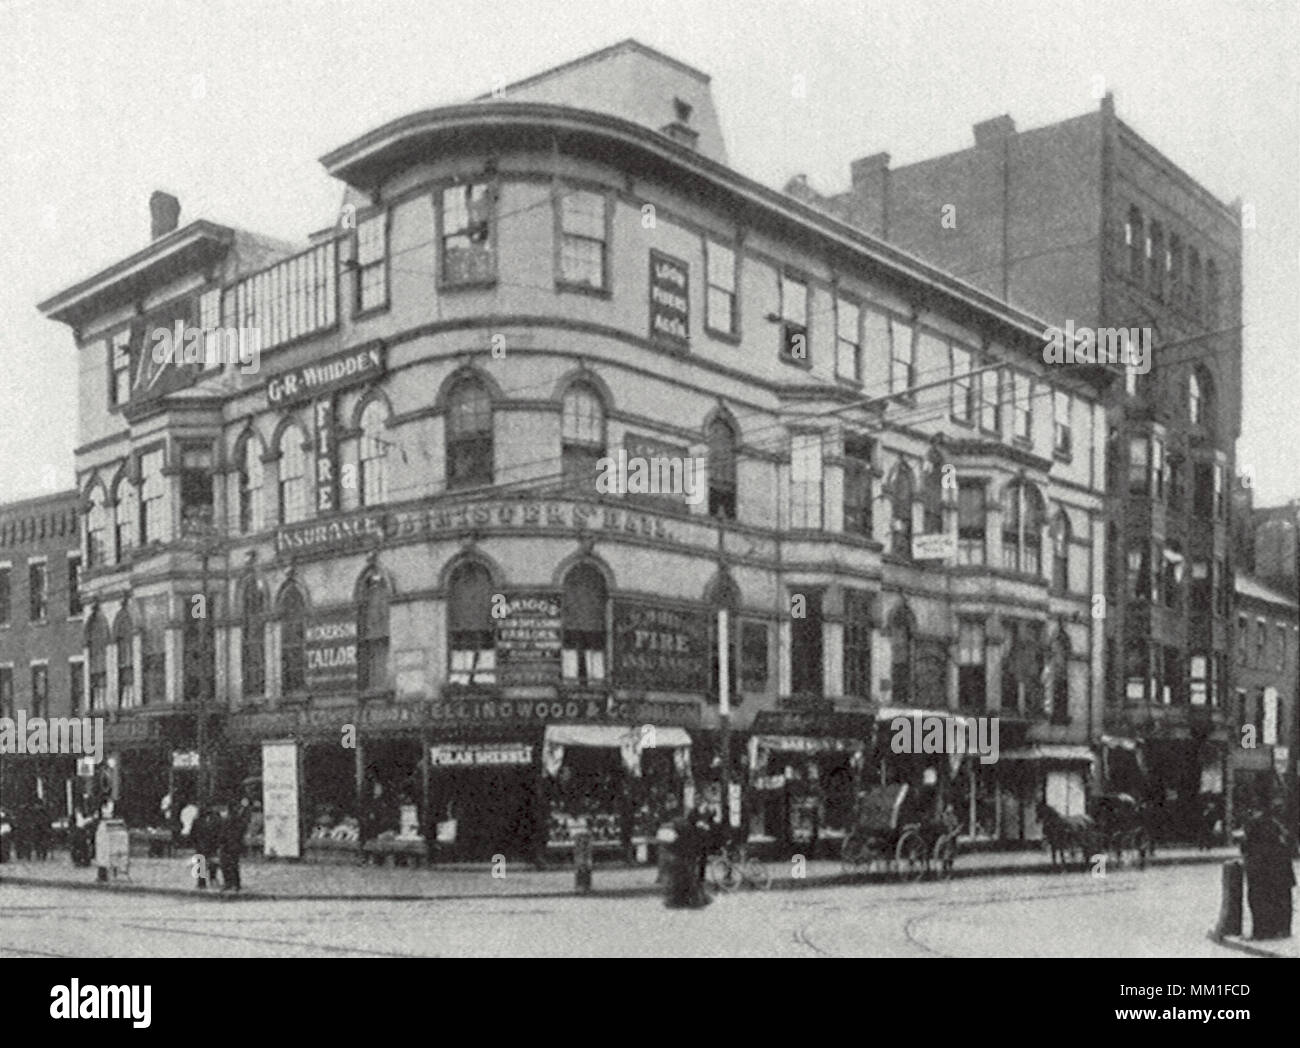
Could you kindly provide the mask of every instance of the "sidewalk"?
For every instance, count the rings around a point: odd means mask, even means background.
[[[491,864],[442,865],[426,869],[370,867],[265,860],[251,856],[242,863],[243,892],[236,898],[280,901],[433,900],[511,897],[565,897],[575,894],[573,867],[537,869],[525,863],[508,864],[494,877]],[[105,884],[97,882],[95,868],[74,868],[64,852],[45,862],[24,861],[0,864],[0,884],[172,895],[232,902],[216,890],[197,891],[190,876],[190,857],[131,859],[130,876]],[[1051,874],[1052,868],[1045,851],[986,853],[959,854],[953,877],[988,876],[1003,874]],[[838,860],[807,861],[801,877],[794,877],[791,865],[770,863],[773,891],[884,882],[884,876],[846,873]],[[605,897],[627,897],[659,894],[654,866],[625,867],[597,866],[593,873],[593,894]],[[1152,866],[1219,863],[1239,855],[1235,849],[1163,848],[1148,864]]]

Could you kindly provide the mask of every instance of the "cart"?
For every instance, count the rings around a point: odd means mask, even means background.
[[[1101,794],[1093,800],[1091,812],[1100,843],[1120,866],[1134,865],[1139,869],[1145,869],[1148,857],[1152,852],[1151,840],[1143,808],[1134,797],[1126,793]]]
[[[858,794],[853,823],[845,836],[842,848],[842,861],[845,872],[880,872],[917,882],[930,872],[942,880],[950,877],[956,861],[958,829],[955,820],[927,818],[917,804],[913,790],[904,783],[870,788]]]

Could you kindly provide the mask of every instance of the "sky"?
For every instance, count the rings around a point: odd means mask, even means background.
[[[799,172],[824,193],[847,188],[849,161],[884,149],[896,166],[971,145],[973,123],[1008,112],[1022,130],[1095,110],[1099,85],[1114,93],[1118,115],[1222,200],[1252,204],[1255,228],[1245,230],[1244,412],[1238,464],[1254,478],[1257,506],[1300,496],[1300,370],[1291,354],[1300,325],[1300,83],[1300,0],[654,0],[75,0],[0,0],[0,197],[7,211],[0,280],[0,501],[71,487],[75,438],[75,352],[70,329],[41,317],[35,303],[147,245],[149,194],[159,187],[180,197],[182,224],[201,217],[298,242],[335,221],[343,187],[324,174],[319,156],[390,119],[415,110],[463,100],[631,36],[709,73],[733,168],[776,189]]]

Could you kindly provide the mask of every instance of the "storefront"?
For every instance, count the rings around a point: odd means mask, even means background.
[[[1094,757],[1090,748],[1081,745],[1034,743],[1027,746],[1009,750],[1001,753],[998,798],[998,824],[995,832],[1004,840],[1037,841],[1043,838],[1042,824],[1038,814],[1038,804],[1045,803],[1063,816],[1088,814],[1089,785]]]

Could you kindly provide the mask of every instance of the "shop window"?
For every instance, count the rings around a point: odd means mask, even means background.
[[[240,622],[241,637],[242,693],[246,701],[264,694],[266,690],[266,650],[265,646],[266,602],[260,587],[250,578],[244,585]]]
[[[795,529],[820,529],[822,525],[822,434],[818,432],[804,432],[791,434],[790,499],[790,528]]]
[[[844,437],[844,504],[843,511],[845,532],[871,538],[873,526],[873,486],[872,482],[874,445],[869,438],[855,434]]]
[[[238,467],[237,480],[238,488],[237,497],[238,529],[241,534],[248,534],[261,530],[264,525],[263,498],[263,451],[260,441],[251,433],[243,441],[237,454]]]
[[[464,379],[455,386],[448,396],[446,413],[447,485],[449,490],[489,485],[493,483],[493,421],[492,404],[487,391],[481,383],[473,379]]]
[[[141,600],[139,605],[144,619],[141,626],[142,668],[142,702],[146,705],[156,705],[166,701],[167,670],[166,637],[168,614],[168,599],[165,594]]]
[[[114,625],[114,641],[117,659],[117,706],[121,709],[132,708],[140,704],[136,701],[134,666],[134,634],[131,616],[128,609],[124,608],[119,612]]]
[[[28,562],[28,571],[29,619],[33,622],[45,622],[48,617],[48,569],[46,560]]]
[[[1140,284],[1143,282],[1145,233],[1142,215],[1138,208],[1131,206],[1125,226],[1125,239],[1129,261],[1129,278]]]
[[[141,541],[146,544],[165,541],[170,537],[171,525],[167,494],[167,478],[164,474],[164,451],[160,448],[144,453],[140,459],[141,490],[140,495],[140,529]]]
[[[737,517],[737,494],[736,433],[731,423],[721,418],[715,418],[708,427],[708,460],[709,514],[715,518],[733,520]]]
[[[606,268],[607,247],[606,198],[602,193],[569,189],[559,195],[560,229],[560,284],[599,289],[605,288],[607,283]]]
[[[1061,632],[1053,646],[1051,674],[1052,678],[1052,691],[1050,717],[1052,723],[1059,724],[1069,723],[1070,719],[1069,701],[1070,691],[1069,669],[1071,650],[1068,638]]]
[[[894,556],[910,559],[912,553],[914,482],[912,471],[901,459],[897,465],[891,488],[892,526],[891,550]]]
[[[974,365],[974,355],[967,349],[954,345],[951,348],[951,392],[952,396],[951,409],[953,418],[964,423],[972,423],[976,410],[975,395],[975,377],[971,375]]]
[[[180,448],[181,466],[180,480],[182,527],[183,532],[202,531],[211,527],[214,522],[214,496],[212,450],[210,444],[184,444]]]
[[[363,693],[385,689],[388,682],[389,623],[389,591],[382,574],[372,569],[362,582],[358,616],[358,688]]]
[[[1053,563],[1052,580],[1053,588],[1059,593],[1068,593],[1070,589],[1070,549],[1072,538],[1072,531],[1068,515],[1063,508],[1057,511],[1051,526],[1051,534],[1053,550]]]
[[[823,591],[819,588],[803,588],[796,593],[804,597],[802,610],[804,615],[792,617],[791,644],[791,688],[793,694],[821,697],[823,692],[823,618],[822,605]]]
[[[744,692],[759,693],[766,691],[768,686],[769,630],[767,623],[757,622],[744,622],[741,629],[741,662],[740,685]]]
[[[916,658],[915,622],[908,607],[900,604],[895,610],[890,621],[891,673],[891,700],[898,705],[904,705],[913,701],[913,683]]]
[[[124,471],[117,484],[114,505],[115,558],[118,563],[124,563],[128,558],[131,550],[137,545],[139,538],[139,523],[137,519],[138,496],[136,488]]]
[[[837,340],[836,367],[838,376],[855,382],[862,382],[861,308],[856,304],[843,298],[836,298],[836,328]]]
[[[87,566],[93,568],[100,567],[107,563],[106,552],[107,513],[105,503],[105,493],[97,484],[90,493],[86,521],[86,548]]]
[[[281,692],[287,696],[305,691],[305,629],[306,607],[303,595],[296,585],[288,585],[279,599]]]
[[[461,685],[496,684],[495,650],[492,613],[492,580],[486,568],[472,562],[466,562],[457,567],[450,578],[448,603],[449,637],[449,683]]]
[[[356,237],[356,267],[357,277],[356,306],[358,313],[386,307],[388,298],[387,271],[387,231],[388,215],[386,211],[358,222]]]
[[[578,383],[569,387],[564,393],[562,407],[562,465],[565,482],[583,493],[593,492],[600,470],[600,462],[606,453],[606,425],[604,405],[594,390],[586,384]]]
[[[81,555],[77,553],[67,555],[68,617],[76,617],[81,615],[83,608],[80,589]],[[0,617],[0,622],[4,621],[3,617]]]
[[[987,518],[986,495],[986,481],[961,478],[958,483],[958,563],[964,565],[984,565],[986,558],[986,524]]]
[[[959,621],[958,640],[958,702],[963,711],[981,712],[985,709],[987,700],[986,646],[984,625],[981,621],[963,618]]]
[[[488,183],[468,183],[445,188],[441,195],[442,245],[441,260],[442,282],[445,286],[488,282],[495,278],[495,259],[493,229],[493,189]]]
[[[710,330],[729,335],[738,334],[736,302],[737,278],[736,254],[732,248],[708,239],[706,243],[707,293],[707,326]]]
[[[96,611],[88,624],[86,633],[89,664],[90,710],[107,710],[107,690],[106,667],[107,650],[110,641],[107,625],[102,614]]]
[[[1041,551],[1045,509],[1041,495],[1035,486],[1025,481],[1013,481],[1006,488],[1003,507],[1003,565],[1006,569],[1036,576],[1041,574]]]
[[[387,425],[388,412],[382,401],[376,399],[369,402],[361,413],[359,459],[361,503],[365,506],[379,506],[388,500],[387,454],[389,442],[384,435]]]
[[[29,712],[30,717],[46,717],[49,713],[49,668],[47,662],[35,662],[30,665],[31,687],[31,706]]]
[[[808,284],[782,273],[780,280],[781,357],[786,360],[805,364],[810,361],[810,353],[808,323]]]
[[[944,479],[945,467],[942,456],[933,448],[926,458],[921,494],[922,518],[922,533],[928,535],[944,533]]]

